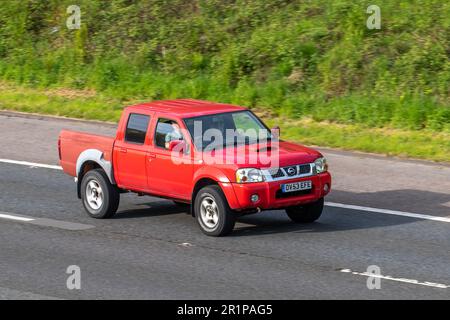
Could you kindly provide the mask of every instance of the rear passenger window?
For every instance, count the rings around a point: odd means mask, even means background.
[[[127,125],[125,136],[125,141],[134,143],[143,144],[145,141],[145,139],[150,118],[148,115],[136,114],[130,114],[129,119]]]

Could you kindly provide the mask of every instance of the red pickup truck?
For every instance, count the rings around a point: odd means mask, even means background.
[[[176,204],[190,206],[190,212],[196,219],[202,231],[209,236],[222,236],[231,232],[238,216],[270,209],[284,209],[289,217],[296,223],[309,223],[318,219],[322,213],[325,195],[331,191],[331,177],[327,170],[326,160],[319,152],[303,146],[278,139],[279,129],[268,129],[264,123],[249,110],[243,107],[190,99],[158,101],[126,107],[119,122],[116,137],[110,137],[64,130],[60,133],[58,144],[60,163],[65,173],[76,178],[78,195],[87,213],[94,218],[110,218],[117,212],[121,192],[134,192],[141,195],[150,195],[173,200]]]

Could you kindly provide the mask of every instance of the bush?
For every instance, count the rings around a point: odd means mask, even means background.
[[[69,31],[65,26],[67,6],[73,1],[8,0],[8,6],[0,6],[0,79],[39,88],[69,87],[79,89],[90,89],[124,101],[190,97],[227,102],[261,108],[269,108],[277,113],[294,117],[304,116],[340,123],[356,123],[371,127],[391,126],[412,129],[448,130],[449,94],[450,83],[449,34],[450,2],[436,0],[378,0],[382,13],[382,30],[366,29],[367,1],[309,1],[175,0],[171,1],[121,0],[114,1],[78,0],[82,15],[82,29]]]

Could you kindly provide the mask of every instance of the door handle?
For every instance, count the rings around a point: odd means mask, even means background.
[[[122,153],[127,153],[127,149],[125,148],[119,148],[119,151]]]
[[[156,158],[156,154],[152,153],[148,153],[149,158]]]

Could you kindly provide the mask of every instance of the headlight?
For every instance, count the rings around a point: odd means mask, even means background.
[[[245,168],[243,169],[238,169],[236,172],[236,180],[239,184],[240,183],[264,182],[264,177],[261,171],[261,170],[253,168]]]
[[[320,157],[322,158],[319,158],[314,161],[316,169],[317,174],[325,172],[328,170],[328,166],[325,158],[324,157]]]

